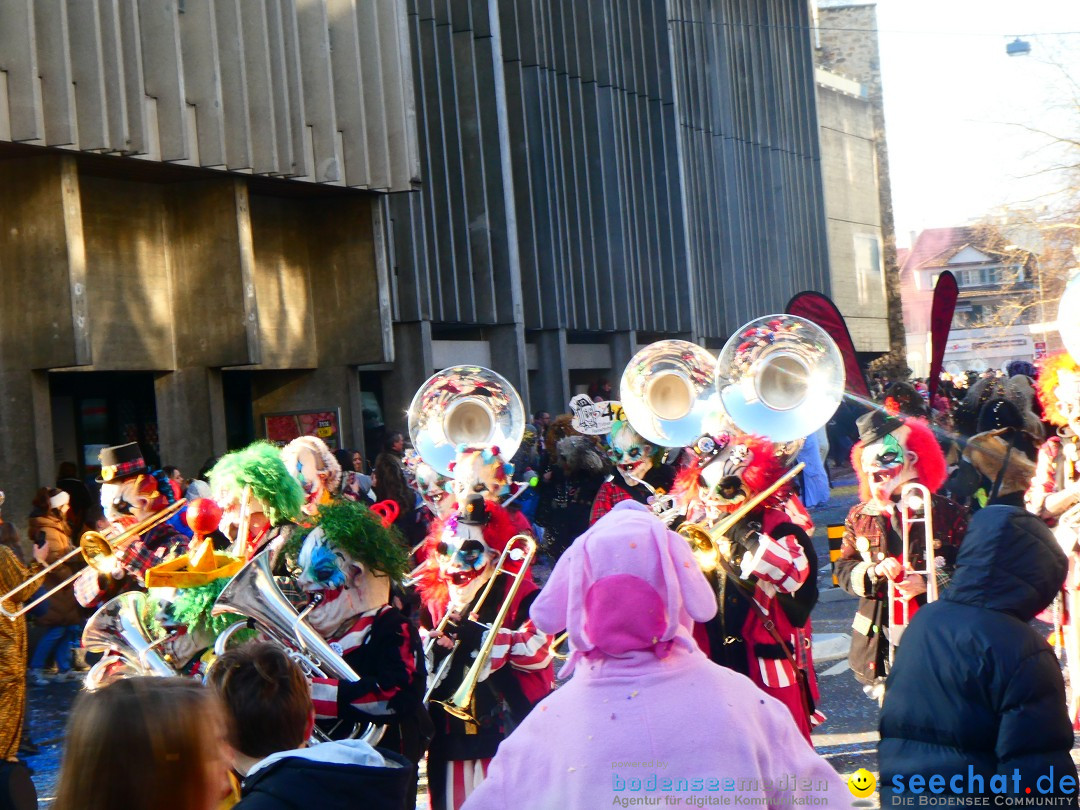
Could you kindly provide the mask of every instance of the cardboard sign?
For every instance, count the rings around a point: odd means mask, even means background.
[[[605,435],[611,432],[612,423],[617,420],[624,421],[625,417],[621,404],[616,401],[604,401],[594,403],[586,394],[580,394],[572,398],[569,404],[572,415],[572,426],[579,432],[586,435]]]

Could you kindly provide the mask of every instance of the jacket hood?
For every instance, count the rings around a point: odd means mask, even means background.
[[[316,796],[315,805],[321,808],[356,807],[357,796],[363,796],[367,807],[401,807],[415,774],[412,764],[398,754],[373,748],[359,739],[322,743],[308,748],[276,753],[259,762],[248,775],[243,784],[243,798],[253,794],[263,794],[274,799],[282,808],[307,808]]]
[[[1068,561],[1052,533],[1041,519],[1018,507],[1002,505],[992,505],[979,510],[971,520],[957,556],[955,574],[942,596],[944,600],[997,610],[1011,614],[1027,623],[1050,603],[1062,586],[1068,569]]]

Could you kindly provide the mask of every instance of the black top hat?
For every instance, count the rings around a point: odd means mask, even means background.
[[[865,445],[878,441],[886,435],[893,432],[905,424],[904,420],[880,410],[873,410],[859,417],[855,422],[859,432],[859,441]]]
[[[487,510],[487,505],[483,496],[475,493],[468,496],[464,507],[460,512],[458,516],[458,522],[467,525],[485,525],[489,522],[490,516]]]
[[[98,483],[110,482],[150,471],[143,458],[139,445],[135,441],[127,444],[103,448],[98,455],[101,465],[101,473],[97,479]]]

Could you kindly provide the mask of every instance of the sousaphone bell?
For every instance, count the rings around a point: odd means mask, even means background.
[[[509,460],[516,452],[524,435],[525,411],[518,393],[507,380],[495,372],[479,366],[461,365],[445,369],[430,377],[415,394],[408,412],[409,430],[413,445],[423,461],[442,474],[448,477],[460,444],[475,447],[497,447],[502,457]]]

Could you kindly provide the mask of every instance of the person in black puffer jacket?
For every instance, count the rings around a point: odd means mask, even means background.
[[[882,807],[890,805],[893,796],[911,798],[912,776],[921,776],[924,795],[943,791],[943,796],[1007,791],[1040,801],[1053,768],[1051,796],[1068,796],[1075,803],[1077,770],[1069,754],[1074,740],[1059,665],[1050,646],[1028,623],[1047,606],[1061,588],[1067,572],[1067,559],[1043,521],[1015,506],[991,505],[976,513],[961,544],[952,581],[939,600],[918,611],[904,635],[887,685],[880,723],[879,759]],[[1072,777],[1072,783],[1061,789],[1061,777]],[[945,777],[931,786],[931,775]]]

